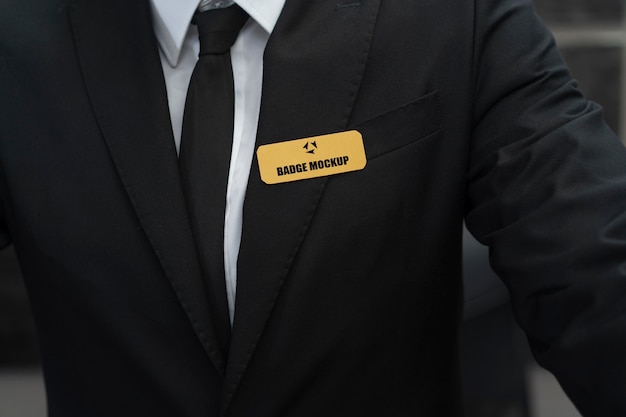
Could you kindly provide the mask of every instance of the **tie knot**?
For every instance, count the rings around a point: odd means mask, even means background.
[[[213,9],[202,12],[197,12],[194,17],[193,22],[197,25],[198,29],[200,45],[200,51],[199,55],[216,54],[222,54],[227,52],[232,46],[236,40],[239,32],[249,17],[246,12],[237,5],[225,8]]]

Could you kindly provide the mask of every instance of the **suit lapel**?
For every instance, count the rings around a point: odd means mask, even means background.
[[[257,138],[257,146],[269,143],[346,130],[364,69],[380,0],[351,1],[338,5],[336,0],[287,0],[279,20],[265,50],[263,94]],[[256,156],[252,164],[244,208],[243,234],[239,258],[236,309],[225,384],[225,401],[223,409],[227,408],[241,378],[246,369],[273,309],[277,298],[306,233],[328,179],[322,178],[275,185],[265,185],[260,179]]]
[[[123,184],[146,234],[205,349],[219,371],[224,372],[224,354],[218,346],[203,287],[196,251],[190,229],[180,183],[177,158],[171,128],[164,82],[150,18],[149,1],[131,1],[115,0],[101,1],[75,0],[69,10],[78,54],[87,90],[99,125]]]

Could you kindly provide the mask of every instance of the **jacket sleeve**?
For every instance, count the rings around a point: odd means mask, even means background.
[[[536,16],[530,0],[476,0],[475,12],[473,133],[470,156],[467,219],[468,228],[482,242],[489,246],[492,266],[509,287],[517,320],[526,332],[535,356],[540,364],[552,371],[584,416],[626,416],[626,151],[615,135],[603,122],[602,109],[582,96],[561,58],[549,33]]]

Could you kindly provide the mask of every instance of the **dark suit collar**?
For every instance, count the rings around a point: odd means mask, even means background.
[[[157,48],[151,24],[148,0],[135,1],[113,0],[104,1],[74,0],[69,11],[77,50],[87,91],[101,131],[126,191],[142,226],[201,342],[219,371],[223,373],[225,365],[224,342],[220,345],[216,337],[216,328],[211,321],[195,248],[190,229],[179,179],[178,164],[171,127],[164,81]]]
[[[379,4],[379,0],[352,2],[344,7],[335,1],[287,0],[280,18],[271,36],[265,51],[263,93],[257,140],[258,145],[346,130],[363,75]],[[243,232],[238,267],[237,301],[225,385],[226,392],[224,408],[225,411],[251,359],[285,281],[289,279],[289,271],[305,237],[328,179],[322,178],[268,186],[261,182],[256,157],[252,164],[244,208]]]

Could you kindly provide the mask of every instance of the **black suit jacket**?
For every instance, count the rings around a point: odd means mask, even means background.
[[[581,97],[555,49],[552,39],[533,13],[528,0],[365,0],[354,2],[288,0],[267,46],[257,145],[352,129],[363,133],[368,162],[363,171],[277,185],[262,184],[254,159],[245,202],[234,326],[231,333],[208,304],[182,197],[162,74],[147,0],[6,0],[0,3],[0,242],[16,245],[39,328],[51,416],[304,416],[460,416],[457,341],[461,294],[460,265],[461,220],[465,212],[470,230],[492,249],[492,263],[511,289],[515,308],[541,363],[553,370],[587,417],[626,415],[626,279],[623,265],[626,248],[626,156],[621,144],[601,121],[601,109]]]

